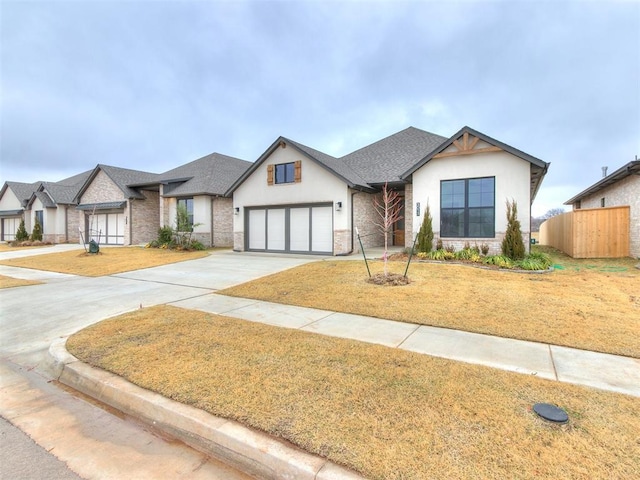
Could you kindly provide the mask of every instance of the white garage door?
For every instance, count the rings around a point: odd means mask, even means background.
[[[333,210],[331,205],[310,205],[308,206],[282,207],[248,209],[246,231],[247,229],[247,249],[254,251],[266,251],[296,253],[333,254]]]
[[[105,245],[124,245],[125,222],[123,213],[106,213],[102,214],[89,215],[88,222],[88,238]]]
[[[19,226],[21,218],[17,217],[9,218],[2,219],[2,241],[11,241],[15,240],[15,235]]]

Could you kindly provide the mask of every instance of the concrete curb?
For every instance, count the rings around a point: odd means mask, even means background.
[[[248,474],[261,479],[358,480],[365,480],[363,477],[344,468],[263,433],[252,430],[236,422],[220,418],[198,409],[179,403],[137,386],[111,373],[90,366],[80,361],[66,350],[66,337],[53,342],[49,349],[52,373],[58,381],[145,423],[194,448]]]

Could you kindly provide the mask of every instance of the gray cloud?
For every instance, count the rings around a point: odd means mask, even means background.
[[[153,171],[166,170],[214,151],[254,161],[279,134],[339,156],[411,125],[448,136],[465,124],[553,164],[533,208],[536,215],[557,206],[598,179],[602,165],[618,168],[640,152],[640,3],[586,2],[172,2],[126,1],[82,2],[4,2],[0,3],[2,77],[0,180],[60,179],[103,163]]]

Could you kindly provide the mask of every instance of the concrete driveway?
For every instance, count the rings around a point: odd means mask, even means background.
[[[78,330],[105,318],[143,307],[197,298],[208,295],[219,289],[274,273],[318,259],[314,257],[301,257],[235,253],[226,251],[214,253],[202,259],[104,277],[90,278],[4,266],[0,265],[0,274],[24,279],[39,280],[44,284],[0,290],[0,415],[25,432],[46,450],[52,452],[76,473],[85,478],[182,478],[245,479],[244,475],[181,444],[166,441],[143,427],[130,421],[50,382],[47,352],[52,340],[70,335]],[[58,246],[49,248],[0,253],[0,259],[62,251],[78,246]],[[21,468],[31,469],[31,478],[37,478],[39,466],[25,447]],[[0,466],[0,478],[12,473]]]

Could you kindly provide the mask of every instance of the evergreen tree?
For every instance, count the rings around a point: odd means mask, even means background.
[[[39,222],[37,218],[36,218],[34,226],[32,231],[31,238],[32,241],[42,241],[43,238],[42,227]]]
[[[25,225],[24,219],[21,219],[21,221],[18,228],[16,232],[15,239],[17,242],[21,242],[26,241],[29,239],[29,235],[26,230]]]
[[[520,223],[517,217],[517,204],[515,200],[509,201],[508,199],[506,203],[507,209],[507,217],[508,223],[506,232],[502,244],[502,254],[514,260],[522,260],[525,256],[525,248],[520,227]]]
[[[433,248],[433,241],[434,235],[432,225],[432,216],[431,216],[429,204],[427,203],[426,209],[424,215],[422,225],[418,234],[418,252],[430,252]]]

